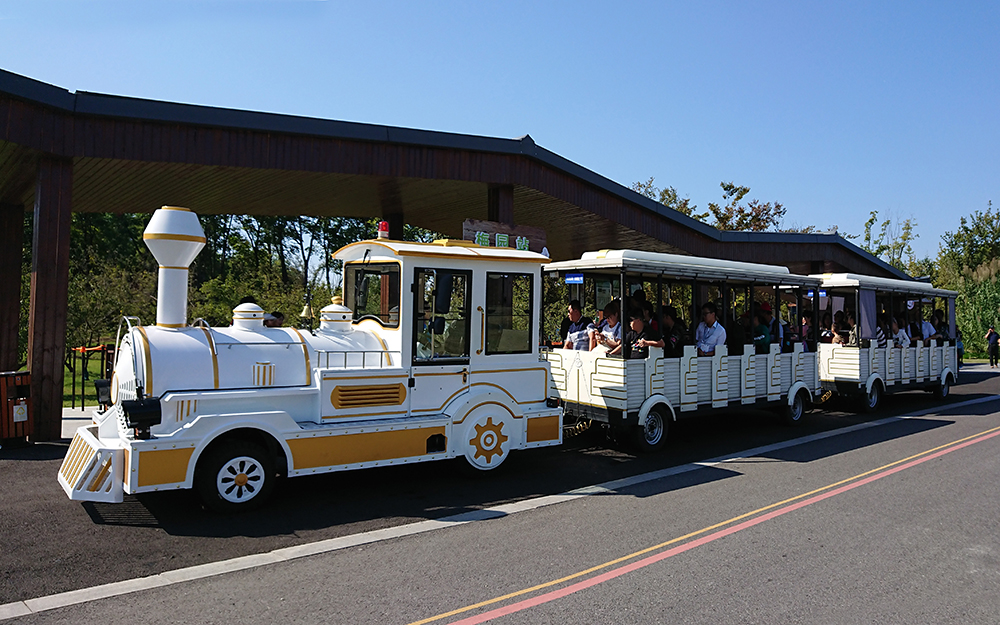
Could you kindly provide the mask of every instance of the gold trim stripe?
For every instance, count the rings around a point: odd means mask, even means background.
[[[202,236],[189,235],[165,233],[144,233],[143,238],[145,240],[170,240],[203,243],[207,243],[206,237]]]
[[[186,208],[182,207],[170,206],[161,206],[160,210],[170,210],[177,211],[192,212],[191,209]]]
[[[159,269],[165,269],[176,270],[189,271],[189,267],[177,266],[170,266],[158,265]]]
[[[299,338],[302,344],[305,362],[306,385],[310,384],[312,379],[311,370],[311,363],[307,344],[304,338],[297,328],[291,328]]]
[[[206,336],[208,346],[210,350],[212,358],[214,383],[214,388],[219,389],[219,370],[217,353],[214,345],[214,341],[208,328],[200,327]]]
[[[140,333],[145,345],[144,353],[146,385],[143,392],[148,396],[153,396],[153,383],[151,359],[151,348],[149,339],[143,326],[136,326]]]

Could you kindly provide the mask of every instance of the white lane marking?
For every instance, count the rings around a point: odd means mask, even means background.
[[[283,548],[260,554],[251,555],[169,571],[146,577],[127,580],[0,605],[0,621],[87,602],[219,575],[344,549],[500,517],[562,503],[593,495],[603,494],[703,468],[746,459],[779,450],[896,422],[997,400],[1000,396],[988,396],[942,406],[937,406],[901,416],[890,417],[745,450],[734,454],[677,466],[576,489],[560,494],[545,496],[451,516]]]

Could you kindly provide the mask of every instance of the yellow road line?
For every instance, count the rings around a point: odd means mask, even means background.
[[[658,550],[737,522],[759,514],[863,478],[915,459],[993,432],[1000,430],[1000,426],[927,450],[802,494],[771,504],[687,534],[632,553],[561,578],[527,588],[410,623],[408,625],[422,625],[436,621],[564,583]]]

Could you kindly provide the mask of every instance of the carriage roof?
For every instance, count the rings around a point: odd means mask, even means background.
[[[915,294],[930,297],[953,298],[958,294],[954,291],[935,288],[930,283],[910,280],[902,280],[847,273],[826,273],[812,276],[823,279],[822,286],[828,288],[846,287],[853,288],[872,289],[880,291],[903,294]]]
[[[710,281],[763,282],[787,285],[819,286],[820,278],[792,274],[786,267],[683,255],[660,253],[626,249],[622,250],[605,250],[584,253],[580,260],[552,262],[544,270],[548,272],[623,270],[628,273],[656,276],[661,275],[679,278]]]

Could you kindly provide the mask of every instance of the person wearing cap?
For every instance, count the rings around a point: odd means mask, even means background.
[[[643,310],[636,306],[629,313],[630,324],[623,342],[608,353],[612,355],[620,354],[625,344],[631,345],[631,349],[628,357],[632,359],[643,359],[648,357],[649,347],[664,347],[665,343],[659,333],[646,325]]]
[[[1000,335],[995,331],[995,327],[991,324],[984,338],[988,344],[988,350],[991,368],[996,367],[1000,358]]]
[[[276,311],[271,313],[266,313],[263,318],[265,327],[282,327],[284,320],[284,315],[280,311]]]
[[[725,345],[726,341],[726,330],[719,322],[717,318],[717,308],[713,302],[706,302],[702,308],[702,320],[696,329],[695,338],[699,356],[713,356],[717,345]]]

